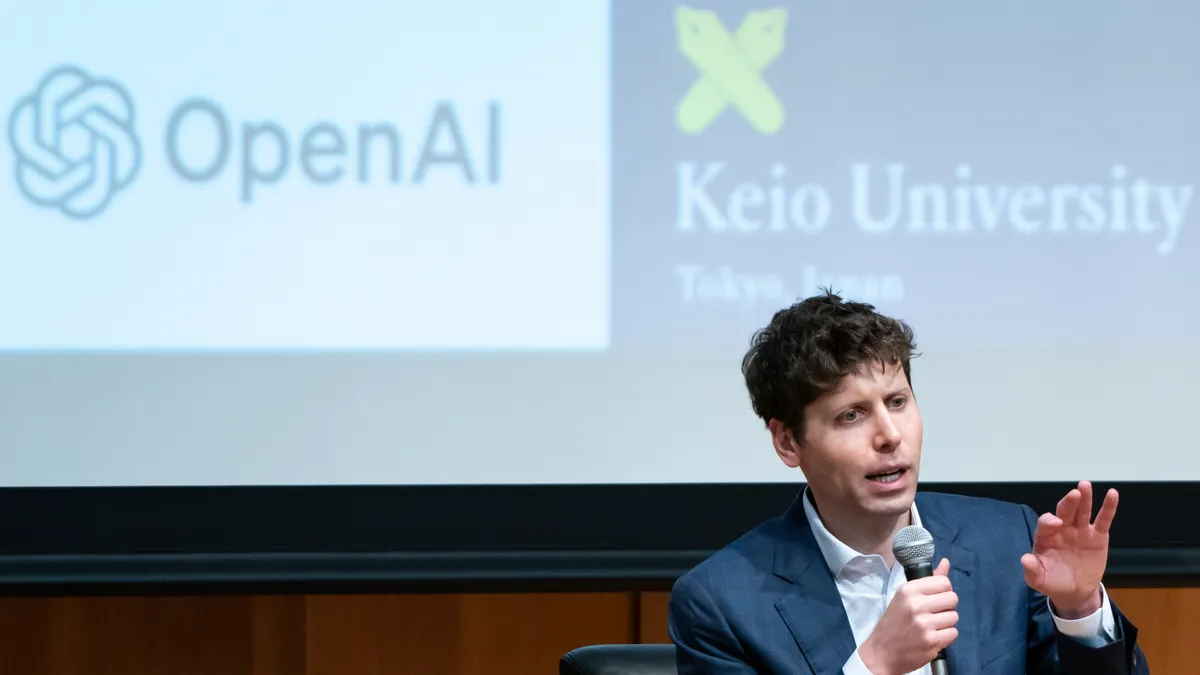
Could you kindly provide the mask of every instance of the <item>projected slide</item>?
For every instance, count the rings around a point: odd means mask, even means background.
[[[192,6],[139,1],[106,5],[98,16],[59,1],[26,6],[0,26],[0,103],[6,116],[4,157],[0,165],[0,347],[23,349],[521,349],[604,348],[608,339],[608,140],[607,9],[602,2],[525,2],[505,7],[404,2],[403,9],[372,1],[292,3],[221,1]],[[573,30],[545,30],[529,41],[530,26],[566,26]]]
[[[50,0],[13,6],[0,33],[0,485],[634,483],[795,481],[751,410],[739,369],[750,335],[782,307],[826,287],[910,322],[919,345],[912,380],[924,422],[923,481],[1200,480],[1192,425],[1200,330],[1200,171],[1199,4],[1182,0],[1097,1],[1084,8],[1041,2],[745,2],[741,0],[464,0],[456,3],[343,0],[82,3]]]
[[[1187,150],[1200,141],[1194,120],[1200,97],[1186,82],[1197,54],[1178,22],[1197,11],[1182,3],[1154,3],[1156,10],[1105,2],[1084,16],[1033,2],[980,5],[877,3],[681,3],[624,1],[614,2],[613,154],[614,324],[616,346],[701,339],[737,345],[776,308],[828,286],[914,320],[927,339],[997,346],[1067,340],[1077,344],[1119,345],[1142,336],[1149,321],[1170,336],[1200,330],[1200,313],[1163,313],[1160,303],[1140,301],[1200,285],[1199,166]],[[1149,44],[1182,46],[1170,59],[1141,52]]]

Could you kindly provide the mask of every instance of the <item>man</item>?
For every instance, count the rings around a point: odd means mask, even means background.
[[[1093,523],[1091,484],[1082,482],[1058,503],[1056,512],[1038,517],[1026,505],[917,491],[923,423],[911,385],[910,362],[915,350],[912,329],[865,304],[845,301],[829,292],[781,310],[755,337],[742,365],[753,409],[765,422],[780,460],[804,473],[809,485],[785,514],[763,523],[677,580],[669,604],[669,622],[680,674],[782,673],[868,675],[929,674],[929,664],[944,648],[951,675],[1120,675],[1149,673],[1132,624],[1115,608],[1101,583],[1118,495],[1110,490]],[[925,527],[935,539],[935,575],[908,582],[890,547],[897,532],[910,524]]]

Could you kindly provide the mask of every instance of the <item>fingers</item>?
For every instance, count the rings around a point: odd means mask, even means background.
[[[937,651],[941,651],[945,649],[957,639],[959,638],[959,628],[948,628],[937,632]]]
[[[934,570],[934,575],[920,579],[913,579],[900,588],[900,592],[909,593],[920,596],[933,597],[945,595],[954,595],[954,586],[950,584],[950,558],[943,557]],[[954,604],[943,607],[944,601],[936,606],[945,609],[954,609]],[[933,605],[922,604],[922,607],[929,608]],[[941,611],[939,608],[931,611]]]
[[[952,612],[956,609],[960,599],[954,591],[948,591],[932,595],[928,595],[922,598],[921,606],[923,610],[934,614]]]
[[[1058,535],[1064,525],[1064,521],[1060,517],[1047,513],[1039,517],[1035,533],[1033,545],[1035,549],[1037,549],[1047,545],[1054,537]]]
[[[1093,487],[1090,481],[1079,481],[1077,488],[1073,489],[1058,502],[1055,514],[1059,520],[1068,525],[1080,528],[1087,528],[1092,522],[1091,516],[1093,505]],[[1110,489],[1107,493],[1095,521],[1095,527],[1099,532],[1108,533],[1115,515],[1118,499],[1118,495],[1115,489]],[[1039,519],[1039,527],[1045,522]]]
[[[1040,589],[1044,581],[1045,575],[1044,567],[1039,558],[1032,554],[1024,554],[1021,559],[1021,563],[1024,570],[1024,576],[1027,585],[1036,590]]]
[[[956,628],[952,627],[937,631],[934,637],[934,649],[932,650],[934,654],[946,648],[955,641],[958,636],[958,632]]]
[[[1082,495],[1080,489],[1072,489],[1058,502],[1055,513],[1063,522],[1070,523],[1075,522],[1076,517]]]
[[[929,627],[939,631],[949,629],[955,627],[959,618],[958,612],[951,610],[931,613],[928,625]]]
[[[947,576],[936,575],[906,582],[901,588],[901,592],[904,592],[917,595],[935,595],[952,591],[952,584]]]
[[[923,629],[920,634],[921,643],[926,652],[922,660],[926,662],[932,661],[937,654],[954,642],[958,635],[957,629],[953,627],[948,627],[941,629],[935,629],[930,626]]]
[[[1087,480],[1079,482],[1078,489],[1080,496],[1075,515],[1074,524],[1079,527],[1086,528],[1091,522],[1093,503],[1092,484]],[[1070,519],[1064,518],[1064,522],[1071,522]]]
[[[1103,503],[1095,521],[1095,527],[1098,532],[1106,534],[1108,533],[1116,513],[1119,497],[1117,490],[1111,488],[1107,493]]]
[[[950,568],[950,564],[948,558],[943,558],[935,569],[933,574],[936,576],[940,576],[944,577],[948,575]]]

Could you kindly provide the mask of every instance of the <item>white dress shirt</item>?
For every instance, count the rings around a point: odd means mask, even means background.
[[[873,631],[896,592],[906,581],[903,565],[896,562],[889,571],[882,556],[877,554],[865,555],[857,552],[833,536],[825,527],[812,504],[806,487],[803,500],[803,507],[814,536],[835,579],[857,646],[861,646]],[[1102,607],[1091,615],[1077,620],[1066,620],[1052,614],[1054,622],[1060,632],[1094,646],[1100,646],[1115,639],[1115,622],[1106,592],[1101,585]],[[844,666],[843,675],[872,675],[863,663],[857,649]],[[911,507],[912,524],[920,526],[921,521],[915,503]],[[908,675],[932,675],[930,666],[926,665]]]

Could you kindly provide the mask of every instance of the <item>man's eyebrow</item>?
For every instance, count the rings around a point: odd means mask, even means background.
[[[848,399],[832,407],[837,411],[855,407],[864,407],[868,405],[873,397],[869,396],[857,396],[853,399]],[[882,398],[889,399],[898,396],[908,396],[910,392],[909,386],[905,385],[888,392]]]

